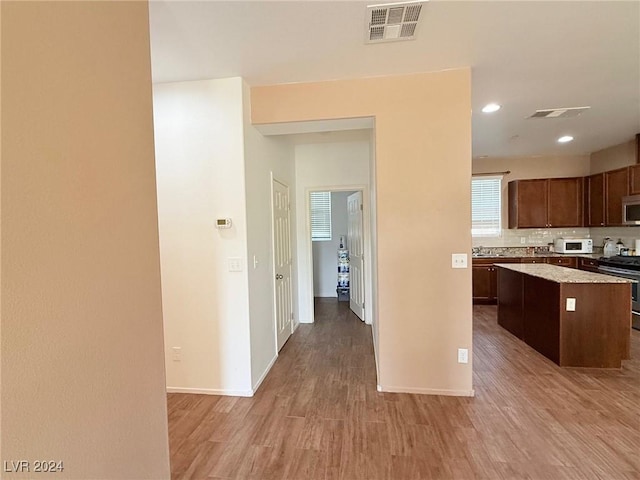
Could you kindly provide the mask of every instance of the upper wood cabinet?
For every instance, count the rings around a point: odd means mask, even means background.
[[[637,164],[629,167],[629,194],[632,195],[640,194],[640,165]]]
[[[629,167],[625,167],[620,169],[605,172],[605,185],[606,211],[605,224],[608,226],[620,226],[624,225],[622,219],[622,197],[629,195]]]
[[[592,227],[599,227],[605,225],[605,173],[601,173],[585,177],[585,200],[584,204],[585,214],[585,226]]]
[[[526,180],[516,180],[508,183],[509,207],[509,228],[538,228],[561,227],[578,227],[583,226],[583,178],[579,177],[567,178],[540,179]]]

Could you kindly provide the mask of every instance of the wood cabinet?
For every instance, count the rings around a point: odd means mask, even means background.
[[[569,268],[577,268],[577,257],[547,257],[547,262],[546,263],[554,265],[561,266]]]
[[[599,173],[585,178],[585,226],[592,227],[599,227],[605,225],[605,173]]]
[[[578,269],[598,273],[598,269],[599,263],[597,259],[588,258],[584,257],[578,257]]]
[[[539,228],[562,227],[578,227],[583,226],[583,177],[573,177],[571,178],[537,179],[529,180],[516,180],[508,183],[509,207],[509,228]]]
[[[489,263],[478,263],[473,259],[472,272],[472,289],[473,301],[477,303],[489,303],[496,300],[496,277],[495,268],[492,261]]]
[[[496,303],[497,297],[497,271],[494,263],[520,263],[520,258],[505,258],[495,257],[493,258],[474,258],[472,261],[472,294],[474,303]]]
[[[623,226],[622,215],[622,197],[629,195],[629,167],[619,169],[605,172],[605,206],[606,210],[605,223],[608,226]]]
[[[529,264],[542,263],[546,263],[573,268],[577,268],[579,260],[575,257],[541,257],[512,257],[506,258],[502,257],[476,258],[472,258],[472,291],[473,303],[482,304],[491,304],[496,303],[498,294],[497,289],[497,270],[496,263],[525,263]]]
[[[629,307],[631,300],[631,289],[627,283],[594,283],[589,281],[565,283],[542,276],[528,274],[526,270],[518,271],[497,267],[499,296],[498,311],[498,324],[560,366],[577,367],[620,368],[622,360],[629,358],[629,338],[630,332]],[[573,299],[574,307],[571,311],[566,309],[567,299]]]
[[[583,178],[578,177],[576,178],[554,178],[548,180],[548,222],[550,227],[574,227],[583,225]]]
[[[546,258],[544,257],[522,257],[521,259],[521,263],[535,264],[538,263],[547,263]]]
[[[640,165],[634,165],[629,167],[629,195],[635,195],[640,194]]]
[[[531,228],[544,227],[548,226],[547,207],[547,198],[548,182],[545,178],[536,180],[519,180],[508,182],[509,210],[509,228]]]

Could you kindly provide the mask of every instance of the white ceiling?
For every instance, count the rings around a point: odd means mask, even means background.
[[[503,1],[483,2],[431,1],[424,7],[416,40],[381,44],[364,44],[365,6],[380,2],[326,1],[208,1],[156,1],[150,3],[153,82],[164,82],[241,76],[251,85],[314,81],[434,71],[470,66],[472,70],[473,156],[518,156],[560,154],[585,154],[630,140],[640,131],[640,2],[586,1],[521,2]],[[537,109],[588,106],[590,110],[575,118],[555,119],[525,119]],[[499,102],[504,108],[490,116],[479,111],[487,102]],[[568,144],[558,144],[555,139],[564,134],[574,135],[575,140]]]

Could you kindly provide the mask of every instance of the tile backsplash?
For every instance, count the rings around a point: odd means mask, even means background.
[[[604,228],[536,229],[503,229],[501,237],[473,237],[473,247],[534,247],[545,246],[552,242],[557,238],[593,238],[594,247],[602,247],[603,243],[605,237],[609,237],[615,241],[621,239],[625,246],[629,248],[635,248],[635,239],[640,239],[640,227],[602,227]]]

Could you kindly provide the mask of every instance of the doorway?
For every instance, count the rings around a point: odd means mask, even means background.
[[[365,305],[367,278],[365,271],[366,240],[369,236],[365,227],[364,187],[334,187],[321,192],[315,190],[308,193],[309,238],[311,255],[312,299],[322,299],[346,303],[360,320],[365,321]],[[331,196],[328,202],[330,209],[326,212],[327,196]]]

